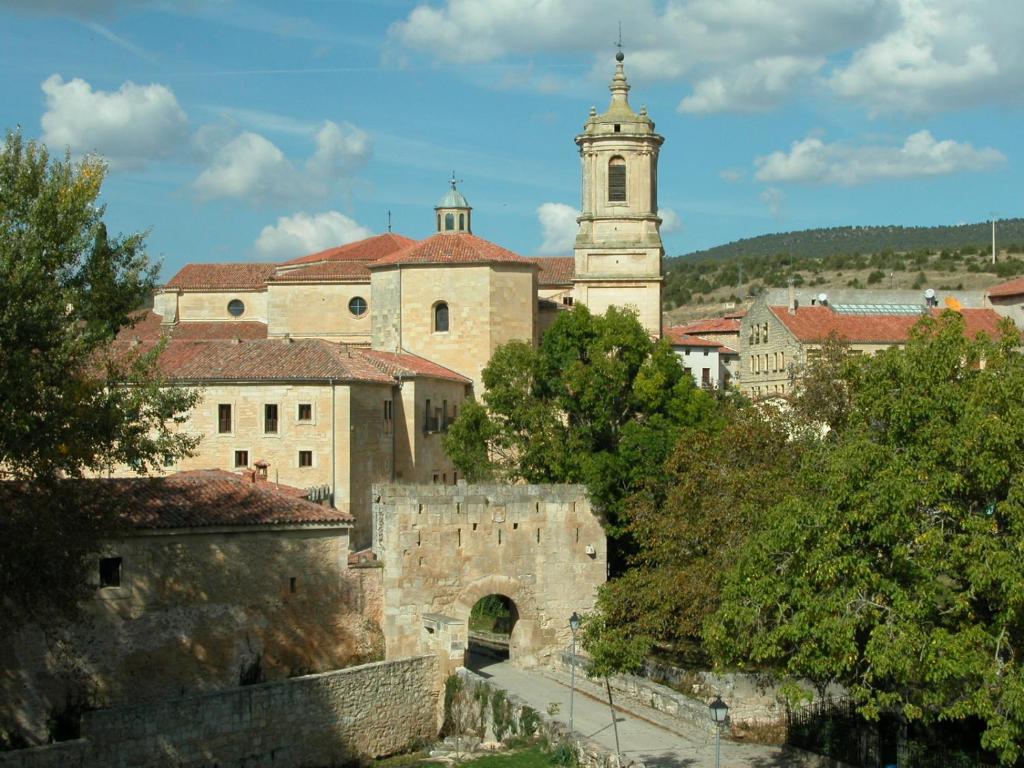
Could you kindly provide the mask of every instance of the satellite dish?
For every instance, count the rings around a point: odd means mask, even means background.
[[[930,299],[934,298],[935,296],[935,290],[931,288],[929,288],[925,290],[924,294],[925,298]]]
[[[818,294],[817,299],[819,304],[827,304],[828,298],[826,293],[823,292]]]

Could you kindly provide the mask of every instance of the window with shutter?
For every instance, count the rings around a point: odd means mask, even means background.
[[[626,167],[624,159],[620,157],[614,157],[609,161],[608,176],[608,202],[626,202]]]

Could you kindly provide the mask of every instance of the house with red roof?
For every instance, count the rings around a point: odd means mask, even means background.
[[[861,354],[873,354],[890,347],[905,344],[914,325],[926,314],[937,316],[944,310],[960,312],[965,321],[965,334],[972,337],[982,333],[994,338],[1000,333],[1001,315],[991,308],[962,306],[952,297],[946,297],[942,308],[934,291],[923,293],[918,302],[896,303],[884,292],[861,291],[836,301],[821,293],[808,304],[802,303],[791,287],[787,304],[771,303],[771,297],[758,298],[741,322],[739,387],[744,394],[756,398],[783,396],[790,392],[806,366],[814,357],[825,340],[833,334],[848,343],[851,351]]]

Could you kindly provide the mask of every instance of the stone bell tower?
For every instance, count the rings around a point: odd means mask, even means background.
[[[657,166],[659,150],[665,138],[656,133],[645,107],[635,114],[628,102],[629,86],[624,71],[622,50],[616,54],[616,69],[610,86],[611,100],[608,110],[599,116],[593,107],[581,133],[575,138],[582,160],[582,208],[575,245],[574,298],[595,313],[602,313],[610,306],[629,308],[637,313],[640,321],[652,336],[661,337],[662,260],[664,251],[659,229],[661,221],[657,214]]]

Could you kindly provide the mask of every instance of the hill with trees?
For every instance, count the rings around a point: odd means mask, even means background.
[[[1024,218],[997,221],[997,258],[994,264],[991,257],[991,226],[988,222],[957,226],[919,227],[839,227],[757,236],[666,260],[664,301],[667,309],[711,302],[738,301],[769,288],[786,286],[791,279],[796,286],[906,288],[931,287],[950,290],[977,290],[1024,273]]]

